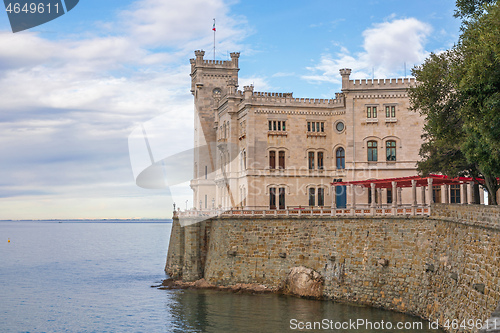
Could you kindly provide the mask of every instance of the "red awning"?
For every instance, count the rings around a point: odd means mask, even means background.
[[[413,176],[396,178],[376,179],[372,179],[357,181],[334,182],[330,185],[337,186],[348,185],[352,185],[368,187],[374,182],[376,188],[392,188],[392,182],[396,182],[398,187],[412,187],[412,180],[416,180],[416,187],[428,186],[428,180],[429,178],[433,179],[433,186],[448,185],[454,185],[466,183],[473,181],[473,178],[469,177],[464,177],[450,178],[444,175],[430,175],[426,177],[417,176]],[[474,179],[483,185],[484,179]]]

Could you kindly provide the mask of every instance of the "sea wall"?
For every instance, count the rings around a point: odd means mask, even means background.
[[[190,247],[203,247],[192,243],[184,248],[183,264],[184,270],[179,276],[186,280],[204,277],[209,282],[220,285],[229,285],[237,283],[260,283],[273,288],[279,287],[292,267],[303,266],[314,269],[324,277],[323,295],[329,299],[358,303],[413,314],[429,320],[438,320],[442,325],[447,320],[486,320],[496,307],[500,299],[500,212],[497,208],[474,205],[453,205],[435,204],[430,217],[338,218],[319,218],[311,217],[289,218],[226,218],[221,217],[211,220],[208,225],[195,227],[200,237],[204,239],[206,251],[193,251]],[[173,262],[179,262],[180,254],[170,249],[166,270],[168,274]],[[187,272],[194,267],[195,273]],[[196,253],[187,257],[185,253]]]

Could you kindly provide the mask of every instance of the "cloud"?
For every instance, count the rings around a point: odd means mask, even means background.
[[[241,41],[247,34],[246,21],[243,17],[234,18],[229,15],[229,7],[227,3],[221,0],[200,0],[178,1],[152,0],[142,0],[135,3],[128,9],[122,11],[120,15],[124,28],[133,39],[142,45],[155,46],[172,46],[177,48],[181,47],[190,51],[195,48],[212,43],[212,19],[216,18],[217,37],[225,44],[231,44],[230,40],[235,41]]]
[[[271,87],[268,82],[266,78],[262,77],[253,76],[249,77],[240,77],[238,78],[239,84],[239,89],[242,90],[244,86],[248,86],[253,85],[256,92],[257,91],[266,91],[270,89],[271,89]]]
[[[377,78],[386,78],[401,75],[405,62],[408,68],[415,64],[420,64],[427,56],[429,52],[425,50],[426,41],[432,30],[431,26],[414,18],[396,19],[391,21],[376,24],[363,32],[363,51],[353,55],[343,46],[337,54],[323,54],[318,64],[307,68],[312,74],[302,76],[303,79],[313,82],[328,82],[338,84],[342,81],[338,71],[342,68],[353,68],[352,78],[367,78],[373,75]]]
[[[25,32],[17,34],[0,32],[0,44],[9,46],[0,49],[0,153],[4,162],[0,164],[0,197],[9,199],[0,202],[1,218],[33,218],[50,217],[51,213],[60,218],[105,216],[107,202],[113,201],[108,217],[129,217],[132,198],[155,195],[135,187],[128,154],[127,138],[133,128],[161,114],[169,119],[164,129],[172,133],[166,145],[174,149],[192,141],[193,101],[189,91],[190,83],[188,58],[193,56],[192,49],[210,48],[212,41],[212,18],[217,14],[219,46],[234,49],[243,48],[238,43],[247,35],[243,32],[246,20],[230,16],[228,3],[220,0],[161,1],[157,0],[139,0],[119,13],[109,24],[106,36],[100,31],[87,31],[84,36],[60,39],[47,39],[41,33]],[[147,217],[167,216],[171,209],[162,213],[164,205],[157,205]],[[127,208],[120,212],[116,198],[126,197]],[[94,207],[100,212],[92,212],[92,205],[97,205],[101,197],[103,204]]]

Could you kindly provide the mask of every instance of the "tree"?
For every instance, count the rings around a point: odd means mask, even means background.
[[[493,3],[497,0],[456,0],[456,8],[454,16],[466,20],[478,16],[482,14],[484,5]]]
[[[467,1],[457,0],[457,6],[462,16],[468,19],[463,21],[462,32],[458,44],[450,50],[439,54],[433,54],[420,66],[415,67],[412,71],[419,84],[409,90],[410,109],[420,112],[426,119],[423,136],[424,142],[420,151],[422,159],[418,164],[418,171],[423,174],[440,172],[452,176],[469,176],[475,178],[484,178],[491,205],[497,203],[496,193],[499,188],[497,178],[500,174],[500,43],[500,3],[486,4],[493,1],[471,0]]]

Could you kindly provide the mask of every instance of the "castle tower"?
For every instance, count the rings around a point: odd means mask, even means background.
[[[214,181],[214,172],[217,167],[217,136],[218,118],[217,111],[219,100],[222,96],[231,93],[238,81],[238,65],[239,53],[230,53],[231,61],[211,60],[204,60],[205,51],[197,50],[195,54],[195,58],[190,60],[191,66],[191,92],[194,97],[195,114],[194,121],[194,142],[195,146],[194,163],[194,173],[191,185],[193,192],[194,208],[199,209],[212,209],[213,201],[217,195]]]

